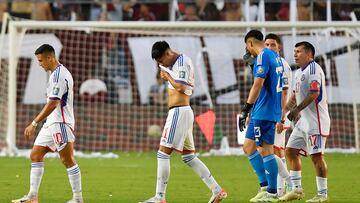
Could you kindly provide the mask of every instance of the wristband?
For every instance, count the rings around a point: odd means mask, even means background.
[[[37,127],[38,123],[36,122],[34,121],[36,120],[32,121],[31,125],[34,127]]]

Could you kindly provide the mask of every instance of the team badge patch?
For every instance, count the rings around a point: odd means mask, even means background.
[[[283,78],[283,83],[284,85],[288,85],[288,78]]]
[[[185,71],[180,71],[179,74],[179,78],[185,79],[185,75],[186,75]]]
[[[54,87],[52,93],[54,95],[58,95],[59,93],[59,88],[58,87]]]
[[[260,74],[264,73],[264,68],[260,66],[259,68],[258,66],[257,73]]]

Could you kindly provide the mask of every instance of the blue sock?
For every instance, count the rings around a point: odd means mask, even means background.
[[[270,154],[270,155],[263,157],[264,166],[266,173],[267,180],[269,185],[267,191],[272,194],[277,193],[277,183],[278,167],[276,159],[274,154]]]
[[[256,151],[248,156],[248,158],[250,162],[258,177],[260,183],[260,187],[264,187],[268,185],[267,178],[265,172],[263,159],[259,152],[256,149]]]

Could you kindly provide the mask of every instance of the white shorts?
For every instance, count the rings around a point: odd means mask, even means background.
[[[317,134],[313,135],[309,135],[301,130],[297,127],[295,126],[291,135],[290,136],[286,147],[290,148],[299,149],[305,152],[305,154],[311,154],[309,155],[320,153],[324,153],[327,137]]]
[[[60,151],[65,147],[68,142],[74,142],[75,138],[75,137],[72,130],[69,125],[62,123],[54,123],[49,126],[45,127],[42,127],[34,143],[34,145],[38,146],[42,146],[50,148],[53,151]]]
[[[286,149],[285,148],[285,131],[287,130],[284,130],[279,134],[275,132],[275,135],[274,148],[282,150]]]
[[[280,149],[281,150],[285,150],[285,134],[287,129],[291,128],[291,121],[290,121],[287,119],[285,119],[284,129],[279,135],[275,130],[275,135],[274,148]]]
[[[194,115],[192,110],[190,106],[184,106],[180,107],[174,107],[169,110],[168,114],[162,135],[160,142],[160,145],[166,147],[174,149],[178,151],[195,151],[193,136],[193,129]]]

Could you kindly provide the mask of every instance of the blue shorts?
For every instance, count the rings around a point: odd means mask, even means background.
[[[274,144],[275,136],[275,130],[276,122],[272,121],[262,120],[251,119],[248,126],[247,127],[246,135],[245,137],[256,141],[256,145],[259,146],[264,142],[267,144]]]

